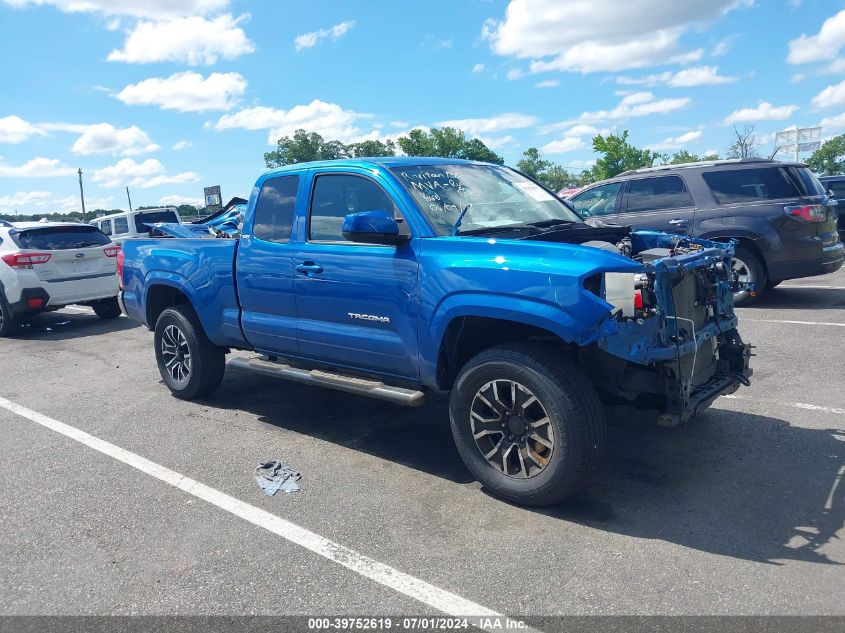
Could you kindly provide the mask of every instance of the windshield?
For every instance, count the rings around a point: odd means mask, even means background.
[[[460,224],[460,233],[477,232],[498,227],[559,221],[580,223],[581,219],[559,199],[527,178],[507,168],[483,165],[446,164],[392,167],[391,171],[410,194],[439,235],[449,235],[461,213],[470,205]]]

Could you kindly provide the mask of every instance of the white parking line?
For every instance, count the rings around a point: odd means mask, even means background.
[[[808,410],[820,411],[834,414],[845,415],[845,409],[832,407],[828,407],[810,404],[794,402],[796,403],[785,403],[775,402],[774,404]],[[750,400],[751,398],[734,394],[730,394],[721,397],[732,399]]]
[[[822,322],[790,320],[758,319],[748,318],[740,316],[740,322],[754,322],[771,323],[788,324],[811,325],[832,326],[845,327],[845,323]]]
[[[458,617],[475,616],[501,622],[498,626],[493,624],[491,630],[517,627],[522,631],[531,631],[527,626],[519,627],[516,621],[489,609],[366,556],[268,512],[240,500],[83,431],[0,397],[0,405],[9,411],[85,445],[249,522],[365,577],[451,616]]]
[[[777,288],[782,289],[816,289],[839,290],[845,290],[845,286],[834,286],[812,285],[781,285]]]

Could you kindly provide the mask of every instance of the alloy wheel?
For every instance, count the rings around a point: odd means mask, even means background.
[[[532,478],[540,474],[548,464],[555,446],[553,425],[545,408],[536,396],[525,386],[513,380],[502,379],[488,382],[477,391],[470,406],[470,425],[476,445],[489,464],[507,476],[522,479]]]
[[[183,383],[190,379],[191,371],[191,356],[186,337],[176,325],[168,325],[162,334],[161,343],[161,356],[166,370],[174,381],[178,383]]]

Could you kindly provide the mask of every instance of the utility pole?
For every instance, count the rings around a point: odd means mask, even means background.
[[[131,212],[133,211],[132,206],[131,200],[129,192],[128,186],[126,186],[126,192],[129,205],[129,211]]]
[[[79,168],[78,171],[81,202],[82,212],[82,222],[85,223],[86,219],[86,211],[85,206],[83,186],[82,177],[82,173],[83,173],[81,168]]]

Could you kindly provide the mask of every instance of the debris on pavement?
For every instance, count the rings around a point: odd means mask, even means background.
[[[301,474],[288,465],[278,460],[264,463],[256,469],[256,474],[255,478],[257,483],[268,496],[273,496],[280,490],[287,492],[300,492],[300,487],[297,482],[301,479]]]

